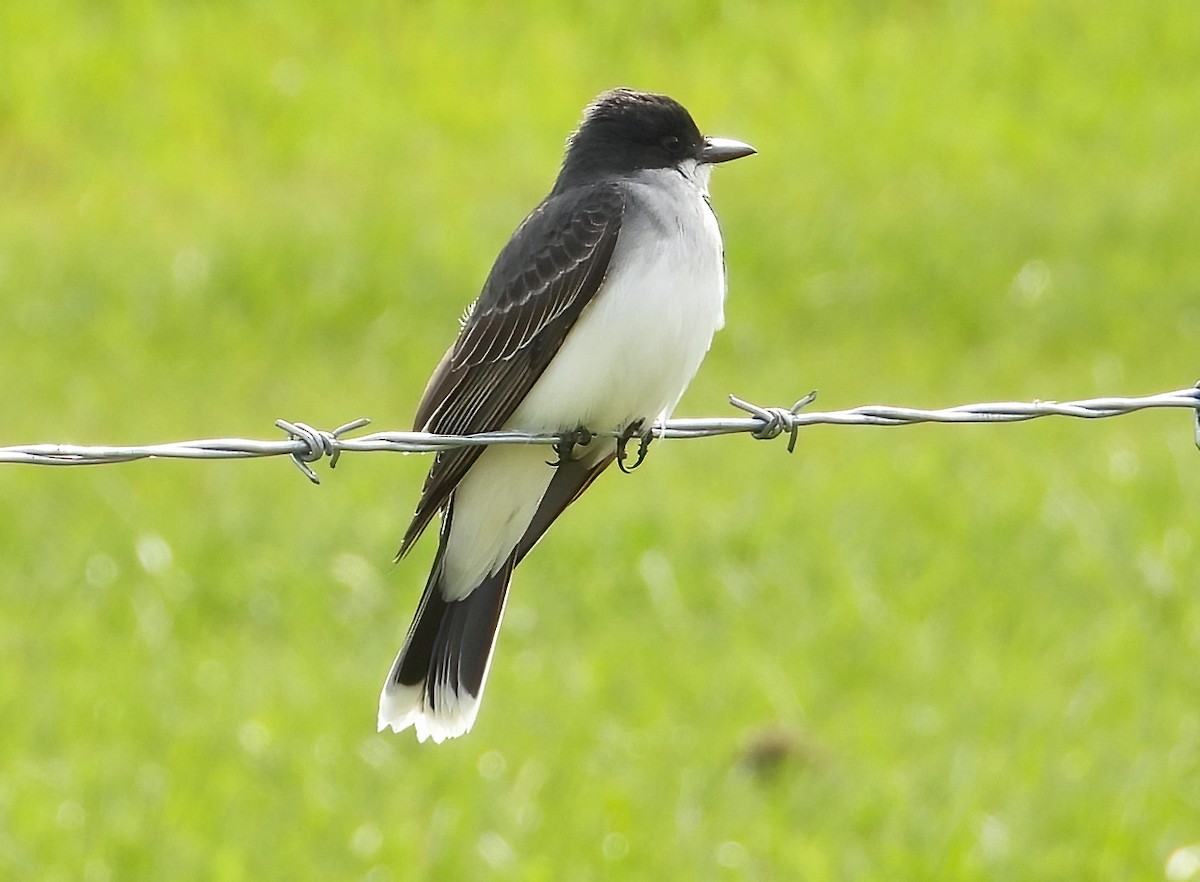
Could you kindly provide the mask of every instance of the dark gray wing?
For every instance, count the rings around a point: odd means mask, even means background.
[[[495,262],[480,296],[467,314],[458,338],[431,377],[416,413],[416,429],[445,434],[467,434],[500,430],[551,361],[581,313],[599,289],[608,270],[625,209],[625,196],[620,184],[609,183],[575,188],[548,198],[523,222]],[[420,500],[397,557],[403,556],[446,502],[463,476],[483,450],[478,446],[439,453],[424,483]]]

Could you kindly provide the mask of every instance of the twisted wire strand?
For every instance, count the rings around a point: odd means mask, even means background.
[[[789,407],[762,407],[731,395],[730,404],[747,413],[747,417],[674,419],[653,424],[654,437],[686,439],[745,433],[763,441],[787,434],[789,452],[794,449],[799,429],[813,424],[895,426],[922,423],[981,423],[1016,422],[1051,416],[1091,419],[1114,417],[1149,409],[1182,408],[1193,410],[1193,430],[1196,444],[1200,448],[1200,382],[1196,387],[1136,398],[1109,397],[1063,402],[1048,401],[975,403],[931,410],[883,405],[866,405],[846,410],[822,412],[804,410],[817,398],[813,391]],[[195,459],[233,459],[288,456],[314,484],[320,481],[310,464],[328,456],[332,468],[343,452],[389,451],[407,453],[431,453],[464,446],[503,444],[558,444],[564,439],[558,434],[503,431],[459,436],[410,431],[384,431],[349,439],[341,436],[370,424],[362,417],[330,431],[316,429],[304,423],[277,420],[275,425],[287,434],[287,439],[271,441],[233,438],[218,438],[135,446],[91,446],[64,444],[37,444],[0,447],[0,462],[45,465],[94,465],[154,458]],[[597,437],[618,437],[617,432],[594,432]]]

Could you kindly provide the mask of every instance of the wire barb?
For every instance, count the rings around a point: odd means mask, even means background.
[[[308,464],[329,456],[331,469],[335,468],[342,449],[338,442],[342,434],[369,425],[369,418],[359,418],[330,431],[318,430],[304,423],[292,423],[282,419],[277,419],[274,425],[288,433],[289,440],[299,442],[302,446],[290,452],[290,460],[315,484],[320,484],[319,477]]]
[[[443,435],[421,432],[379,432],[351,439],[343,436],[370,423],[364,418],[349,422],[331,431],[318,430],[304,423],[278,420],[275,425],[289,436],[284,440],[269,441],[222,438],[127,447],[40,444],[0,447],[0,462],[45,465],[91,465],[153,458],[236,459],[286,455],[314,484],[320,481],[310,465],[327,456],[334,468],[342,452],[388,451],[410,453],[434,453],[462,447],[501,444],[562,445],[562,433],[532,433],[508,430],[470,435]],[[805,410],[815,400],[816,392],[809,393],[790,408],[760,406],[731,395],[730,403],[748,415],[740,418],[675,419],[655,422],[647,434],[657,438],[699,438],[741,433],[766,441],[787,433],[789,453],[794,450],[800,428],[816,424],[894,426],[928,422],[947,423],[1015,422],[1050,416],[1092,419],[1112,417],[1152,408],[1183,408],[1193,410],[1192,424],[1196,445],[1200,448],[1200,381],[1192,388],[1138,398],[1101,398],[1059,403],[1050,401],[980,403],[930,410],[872,404],[843,411],[819,412]],[[620,432],[592,432],[597,437],[619,438]]]
[[[796,445],[800,422],[795,418],[799,416],[800,410],[815,401],[818,394],[817,390],[813,390],[795,403],[791,408],[769,407],[763,408],[732,395],[728,396],[731,404],[751,414],[762,422],[761,428],[750,432],[753,438],[760,440],[771,440],[785,432],[789,432],[788,454],[793,453]]]

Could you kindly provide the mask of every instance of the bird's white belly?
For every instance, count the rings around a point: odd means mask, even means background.
[[[596,431],[623,429],[636,419],[651,420],[672,410],[700,365],[716,331],[722,326],[725,283],[721,240],[716,220],[706,203],[691,193],[671,205],[675,216],[659,216],[634,227],[624,227],[612,261],[614,266],[596,297],[583,312],[554,359],[507,424],[512,428],[563,430],[584,426]]]

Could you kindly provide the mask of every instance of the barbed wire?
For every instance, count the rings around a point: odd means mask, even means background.
[[[238,459],[288,455],[312,482],[319,483],[319,477],[308,465],[328,456],[332,469],[343,452],[378,452],[431,453],[466,446],[509,444],[558,445],[565,440],[560,434],[501,431],[468,435],[447,435],[410,431],[384,431],[353,438],[342,437],[370,423],[363,417],[326,432],[302,423],[279,420],[275,423],[289,438],[275,441],[221,438],[121,447],[60,444],[37,444],[0,447],[0,462],[42,465],[94,465],[157,458],[188,459]],[[1195,387],[1137,398],[1108,397],[1064,402],[1051,401],[978,403],[931,410],[883,405],[866,405],[846,410],[825,412],[804,411],[815,400],[817,392],[809,393],[789,408],[762,407],[731,395],[730,403],[750,416],[737,418],[685,418],[656,422],[650,430],[655,438],[689,439],[743,433],[764,441],[787,434],[789,453],[794,449],[800,428],[819,424],[887,426],[911,425],[919,423],[981,423],[1016,422],[1051,416],[1093,419],[1113,417],[1148,409],[1181,408],[1192,409],[1195,441],[1200,448],[1200,382]],[[618,432],[594,432],[595,437],[620,437]]]

